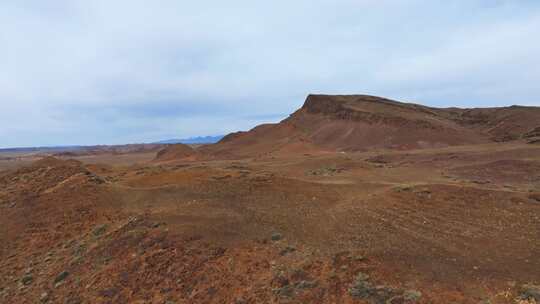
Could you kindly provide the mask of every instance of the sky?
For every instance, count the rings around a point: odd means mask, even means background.
[[[274,1],[91,0],[0,0],[0,147],[137,143],[195,136],[217,135],[251,128],[261,123],[278,122],[300,107],[309,93],[342,94],[367,94],[440,107],[473,107],[506,106],[515,104],[540,106],[540,1],[534,0],[316,0]]]

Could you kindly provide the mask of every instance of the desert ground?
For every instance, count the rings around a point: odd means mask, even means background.
[[[122,154],[68,155],[8,155],[0,163],[0,303],[394,303],[536,303],[540,290],[540,144],[524,139],[486,140],[475,123],[474,131],[462,130],[441,119],[436,119],[443,127],[427,128],[450,135],[444,146],[434,132],[438,144],[415,143],[403,149],[394,148],[400,141],[384,146],[371,137],[374,146],[355,149],[336,149],[337,141],[328,141],[329,135],[297,136],[282,146],[282,134],[290,134],[292,127],[280,123],[278,131],[268,135],[268,127],[252,130],[265,141],[255,142],[241,134],[234,134],[215,145],[190,148],[175,145],[160,151],[138,151]],[[280,144],[271,151],[265,148],[269,137]],[[461,131],[468,134],[465,142],[455,143]],[[340,112],[338,119],[349,119],[346,125],[350,127],[350,115]],[[387,124],[404,121],[383,119],[376,122]],[[302,121],[313,119],[300,112]],[[232,150],[231,139],[239,150]]]

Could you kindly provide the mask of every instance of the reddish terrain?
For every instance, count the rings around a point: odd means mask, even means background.
[[[172,161],[181,159],[188,160],[195,160],[197,157],[197,151],[189,145],[181,144],[173,144],[159,151],[156,155],[155,161],[161,162],[168,161]]]
[[[540,145],[531,143],[539,122],[537,108],[514,107],[497,109],[436,109],[363,96],[345,97],[311,96],[302,109],[280,124],[262,126],[246,133],[229,135],[218,144],[200,147],[170,146],[160,153],[129,159],[124,155],[76,156],[44,159],[30,164],[23,163],[0,172],[0,303],[411,303],[533,303],[540,298],[540,174]],[[372,135],[381,125],[384,131]]]
[[[394,101],[378,97],[362,95],[342,95],[338,96],[320,95],[309,95],[302,108],[280,123],[259,126],[248,132],[240,132],[228,135],[219,144],[208,146],[201,151],[222,158],[254,157],[264,155],[285,155],[291,153],[321,151],[364,151],[376,149],[396,149],[401,150],[444,147],[458,145],[511,141],[520,139],[534,141],[539,139],[540,108],[516,106],[504,108],[466,109],[452,108],[442,109]]]

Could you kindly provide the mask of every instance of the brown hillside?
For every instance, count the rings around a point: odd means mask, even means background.
[[[196,151],[191,147],[187,145],[183,144],[173,144],[175,145],[170,145],[163,149],[158,152],[154,161],[158,161],[158,162],[175,160],[182,159],[194,158],[196,155]]]
[[[148,163],[137,156],[128,164],[124,155],[105,155],[66,160],[49,157],[25,166],[26,160],[0,174],[0,303],[106,303],[251,304],[333,304],[399,303],[408,304],[517,304],[539,303],[533,296],[540,287],[540,146],[514,141],[421,150],[347,153],[256,159],[203,161],[180,164],[170,162]],[[185,146],[170,146],[165,152],[182,151]],[[266,126],[253,131],[266,136],[270,135]],[[246,141],[253,136],[240,134],[236,140]],[[298,146],[284,145],[288,150]]]
[[[378,97],[363,95],[309,95],[302,108],[280,123],[261,125],[249,131],[230,134],[217,144],[203,148],[202,151],[215,157],[247,157],[282,154],[291,152],[306,153],[333,151],[364,151],[370,149],[391,149],[404,150],[462,145],[514,140],[530,136],[540,123],[540,108],[515,106],[502,108],[466,109],[451,108],[445,109],[428,107],[416,104],[404,103]]]

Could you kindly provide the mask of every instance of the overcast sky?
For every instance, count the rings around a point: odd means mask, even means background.
[[[481,107],[519,104],[540,106],[540,1],[472,0],[439,1],[435,0],[304,0],[240,1],[54,0],[0,0],[0,147],[82,144],[104,144],[148,142],[171,138],[224,134],[232,131],[248,129],[260,123],[279,121],[301,106],[308,93],[370,94],[435,106]]]

